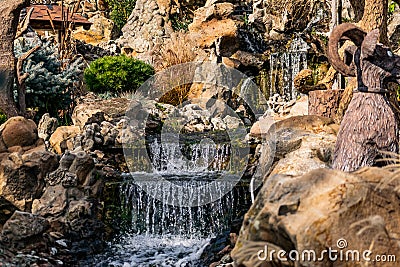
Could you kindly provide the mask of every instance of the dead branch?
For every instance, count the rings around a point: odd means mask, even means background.
[[[38,45],[30,50],[20,57],[18,58],[17,63],[17,80],[18,84],[17,88],[18,92],[18,97],[20,109],[20,112],[24,115],[26,112],[26,108],[25,97],[26,89],[25,80],[28,78],[29,74],[27,73],[22,74],[23,66],[24,61],[41,47],[41,45]]]
[[[18,26],[17,32],[15,38],[16,40],[19,37],[28,29],[30,21],[30,18],[34,9],[33,7],[32,7],[27,14],[23,20]]]
[[[50,13],[48,9],[46,9],[49,19],[52,29],[54,34],[56,34],[56,32],[53,21],[51,17]]]

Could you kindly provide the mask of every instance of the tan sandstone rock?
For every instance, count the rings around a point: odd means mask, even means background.
[[[329,169],[318,169],[301,176],[294,176],[281,174],[269,176],[251,208],[245,216],[244,222],[235,248],[232,253],[233,258],[238,265],[247,267],[264,266],[366,266],[365,260],[344,262],[340,261],[330,261],[326,254],[321,261],[298,258],[296,265],[292,262],[282,262],[275,256],[271,262],[258,259],[257,254],[259,250],[264,250],[266,246],[277,251],[282,249],[288,253],[292,250],[297,250],[301,256],[304,251],[314,251],[319,259],[323,250],[330,248],[344,253],[357,250],[361,254],[367,250],[371,250],[370,259],[379,254],[400,256],[399,245],[397,241],[400,234],[400,228],[398,223],[400,215],[398,192],[400,182],[397,178],[386,184],[382,182],[394,177],[395,173],[391,171],[378,168],[365,168],[355,173],[351,174]],[[397,266],[394,262],[381,263],[375,266]]]
[[[71,150],[74,148],[72,142],[74,137],[78,135],[81,131],[79,127],[77,126],[61,126],[56,129],[56,130],[51,136],[49,140],[50,144],[53,148],[57,154],[62,154],[66,149]]]

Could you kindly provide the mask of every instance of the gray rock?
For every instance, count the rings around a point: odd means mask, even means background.
[[[223,119],[224,123],[226,124],[226,128],[231,130],[234,129],[238,129],[239,127],[243,127],[243,123],[241,119],[237,117],[229,116],[229,115],[224,118]]]
[[[46,141],[49,140],[50,136],[54,133],[58,125],[58,122],[56,118],[54,118],[50,117],[49,113],[47,113],[43,115],[38,124],[38,134],[39,138],[41,138]]]
[[[215,117],[217,118],[211,118],[211,122],[213,126],[214,130],[220,130],[218,131],[226,130],[226,125],[224,121],[219,117]]]
[[[138,58],[149,62],[153,62],[151,54],[152,50],[162,44],[164,41],[173,31],[168,17],[171,7],[169,2],[165,2],[153,0],[138,0],[126,25],[122,29],[123,35],[116,41],[126,50],[128,48],[135,53]]]
[[[16,241],[24,240],[42,233],[49,227],[49,224],[45,218],[32,214],[27,212],[15,211],[11,217],[4,225],[1,234],[2,238],[6,237],[8,241],[9,240]]]
[[[51,186],[47,187],[44,193],[41,198],[33,201],[32,209],[32,213],[45,217],[47,216],[56,217],[62,215],[65,210],[67,206],[67,190],[61,185],[57,185],[55,186]]]

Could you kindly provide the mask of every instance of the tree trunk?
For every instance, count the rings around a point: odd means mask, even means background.
[[[350,0],[350,3],[354,11],[355,15],[355,22],[357,22],[361,20],[363,16],[364,12],[364,10],[365,0]]]
[[[379,28],[380,32],[380,42],[386,45],[389,45],[387,34],[387,28],[388,6],[388,0],[366,0],[365,3],[363,16],[361,20],[358,24],[364,31],[369,32],[375,29]]]
[[[309,115],[317,115],[326,117],[331,118],[335,120],[336,119],[336,115],[343,92],[343,90],[318,90],[309,92],[309,104],[308,109]]]
[[[15,75],[16,60],[15,59],[13,50],[14,46],[14,40],[17,30],[20,12],[22,8],[29,5],[29,0],[0,0],[0,77],[0,109],[9,117],[17,115],[17,110],[13,95],[13,87]]]

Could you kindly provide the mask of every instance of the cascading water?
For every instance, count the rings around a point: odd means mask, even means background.
[[[233,190],[229,190],[230,182],[226,182],[226,176],[212,189],[208,187],[212,181],[218,181],[232,153],[230,144],[224,143],[209,143],[202,141],[189,144],[163,143],[156,139],[148,144],[146,153],[148,153],[155,172],[136,172],[125,175],[125,180],[120,187],[120,192],[123,210],[127,212],[130,219],[128,230],[113,242],[110,243],[108,252],[98,257],[94,261],[95,266],[121,266],[125,267],[134,266],[203,266],[199,259],[204,248],[212,237],[229,229],[233,219],[237,217],[241,206],[249,206],[248,188],[236,186]],[[198,198],[213,194],[219,194],[224,197],[208,204],[199,206],[200,199],[187,199],[181,192],[189,192],[189,196],[194,196],[194,188],[202,188],[203,192],[198,194]],[[166,183],[154,180],[154,175],[162,176]],[[147,192],[160,192],[156,199]],[[170,205],[171,201],[178,205]]]
[[[271,86],[269,94],[271,97],[275,94],[279,94],[287,101],[291,100],[296,99],[299,94],[294,87],[294,79],[297,74],[303,69],[307,68],[307,51],[309,48],[306,42],[299,37],[296,37],[292,42],[290,47],[287,52],[279,53],[272,53],[270,56],[270,76]]]
[[[266,45],[264,40],[261,34],[256,31],[256,30],[249,26],[247,26],[247,27],[243,29],[239,29],[239,34],[244,43],[243,51],[249,52],[252,53],[257,53],[261,54],[265,51],[267,46]]]

